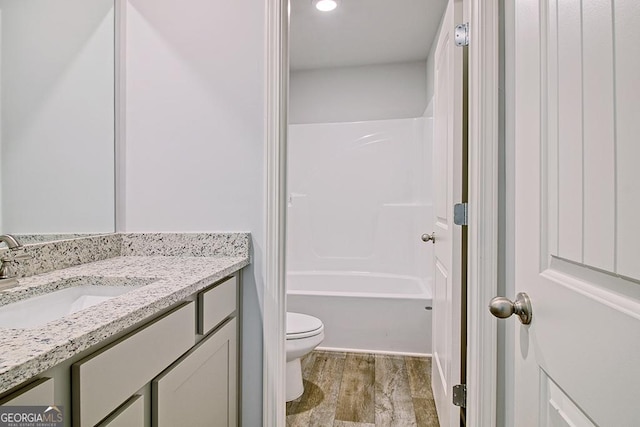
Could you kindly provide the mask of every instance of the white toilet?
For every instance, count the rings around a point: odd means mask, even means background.
[[[306,355],[319,345],[324,340],[324,325],[320,320],[312,316],[298,313],[288,312],[286,320],[287,325],[286,342],[286,402],[291,401],[301,396],[304,392],[301,367],[301,358]]]

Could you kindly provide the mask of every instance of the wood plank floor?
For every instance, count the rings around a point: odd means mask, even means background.
[[[305,392],[299,399],[287,403],[287,427],[435,427],[439,426],[431,388],[431,358],[425,358],[349,353],[314,351],[304,358],[302,363]]]

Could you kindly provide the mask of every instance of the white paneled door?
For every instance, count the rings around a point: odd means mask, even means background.
[[[517,323],[515,341],[515,383],[512,391],[515,399],[515,423],[519,426],[640,426],[640,66],[640,3],[636,0],[516,0],[515,5],[515,117],[516,222],[515,292],[526,292],[531,299],[533,315],[531,325]]]
[[[462,20],[462,1],[450,0],[442,22],[442,28],[437,42],[435,54],[434,135],[433,169],[434,195],[434,231],[435,235],[434,252],[433,341],[432,386],[439,419],[441,426],[460,426],[460,409],[452,404],[452,387],[461,382],[461,311],[462,289],[462,228],[454,224],[453,217],[454,204],[462,201],[463,153],[463,49],[454,45],[453,34],[456,23]]]

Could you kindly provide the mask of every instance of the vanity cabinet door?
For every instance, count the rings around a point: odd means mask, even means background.
[[[157,427],[193,426],[230,427],[237,427],[237,323],[234,317],[213,334],[205,339],[152,382],[153,408],[153,424]]]
[[[140,395],[135,395],[131,398],[110,416],[104,421],[100,423],[98,427],[123,427],[144,426],[145,420],[145,415],[144,396]]]

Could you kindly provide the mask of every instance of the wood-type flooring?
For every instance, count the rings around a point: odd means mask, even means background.
[[[435,427],[439,425],[431,388],[431,358],[392,356],[385,355],[314,351],[304,358],[302,363],[305,392],[301,397],[287,404],[287,427]]]

